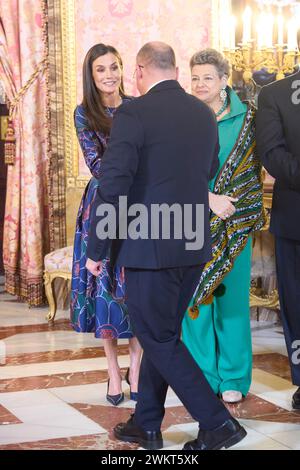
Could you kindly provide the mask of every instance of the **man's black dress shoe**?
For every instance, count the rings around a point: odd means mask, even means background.
[[[300,386],[294,394],[292,398],[292,405],[293,409],[295,409],[300,410]]]
[[[206,431],[200,429],[198,435],[197,439],[188,442],[184,445],[183,450],[218,450],[224,448],[228,448],[236,444],[244,438],[247,434],[246,430],[233,418],[231,418],[218,427],[212,430]]]
[[[134,423],[134,415],[131,415],[130,419],[125,423],[120,423],[115,427],[113,431],[116,438],[121,441],[138,443],[142,447],[148,450],[162,449],[163,445],[162,435],[160,431],[145,431],[139,427]]]

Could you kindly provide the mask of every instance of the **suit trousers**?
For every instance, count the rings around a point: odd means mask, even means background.
[[[225,422],[231,416],[221,401],[217,398],[198,365],[180,338],[182,321],[186,310],[199,281],[203,266],[194,266],[155,270],[125,269],[126,289],[126,301],[134,334],[137,336],[144,351],[141,364],[139,383],[139,396],[135,411],[135,423],[146,431],[159,431],[165,412],[164,405],[168,387],[171,387],[193,418],[198,421],[202,429],[211,430]]]
[[[300,386],[300,241],[288,239],[276,236],[275,239],[276,263],[281,316],[290,365],[293,385]]]

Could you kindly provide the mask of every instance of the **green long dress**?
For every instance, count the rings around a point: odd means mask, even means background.
[[[226,289],[224,296],[215,297],[212,304],[200,306],[198,318],[192,320],[186,311],[182,326],[182,338],[185,344],[204,373],[215,393],[222,393],[228,390],[240,391],[244,396],[248,393],[251,383],[252,361],[252,354],[249,298],[251,263],[251,236],[247,244],[235,260],[233,268],[225,277],[222,282]],[[247,110],[247,105],[241,102],[236,93],[228,87],[230,98],[230,112],[218,122],[220,149],[219,157],[220,163],[219,171],[230,154],[236,142],[242,127]],[[217,175],[209,184],[212,190]]]

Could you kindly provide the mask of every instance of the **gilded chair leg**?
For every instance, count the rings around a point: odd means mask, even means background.
[[[51,275],[46,271],[45,270],[44,276],[45,290],[47,298],[49,305],[49,312],[46,317],[46,319],[49,323],[54,321],[54,320],[56,313],[56,304],[53,293],[52,284],[53,279]]]
[[[65,279],[64,283],[63,298],[63,308],[66,309],[70,302],[70,290],[71,284],[70,279],[66,278]]]

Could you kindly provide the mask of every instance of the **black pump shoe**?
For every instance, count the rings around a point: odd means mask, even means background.
[[[124,394],[123,392],[119,394],[115,395],[109,395],[108,392],[109,388],[109,384],[110,380],[108,379],[107,385],[107,389],[106,400],[110,403],[115,406],[117,406],[122,402],[124,401]]]
[[[132,392],[130,387],[130,399],[134,401],[137,401],[138,399],[138,392]],[[130,384],[129,375],[130,369],[129,366],[126,372],[125,379],[129,386],[130,386]]]

